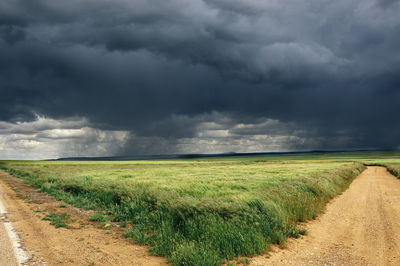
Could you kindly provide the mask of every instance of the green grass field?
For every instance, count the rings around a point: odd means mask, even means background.
[[[301,231],[296,226],[298,222],[315,218],[317,214],[323,211],[325,205],[330,199],[344,190],[359,173],[365,169],[364,163],[386,165],[391,172],[399,176],[400,170],[400,152],[351,152],[344,153],[277,155],[250,157],[233,157],[165,160],[121,161],[102,162],[96,161],[6,161],[0,162],[1,168],[59,199],[85,209],[94,209],[110,216],[113,221],[128,225],[126,235],[143,244],[149,244],[153,253],[167,257],[173,265],[218,265],[239,256],[249,256],[265,252],[270,244],[284,244],[287,237],[297,237]]]

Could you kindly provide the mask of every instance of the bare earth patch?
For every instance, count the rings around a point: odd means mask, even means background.
[[[0,170],[0,183],[9,213],[7,219],[11,221],[16,231],[20,232],[20,239],[30,258],[28,265],[168,265],[166,259],[149,255],[147,246],[134,245],[133,241],[123,238],[124,229],[114,225],[106,227],[101,223],[91,223],[87,220],[93,212],[83,210],[67,205],[46,194],[38,192],[30,186],[22,183],[21,179],[15,178]],[[48,222],[41,219],[51,213],[70,215],[68,224],[68,228],[56,228]]]
[[[288,240],[287,248],[283,250],[275,247],[269,255],[252,258],[252,265],[400,265],[400,180],[392,175],[383,167],[370,167],[354,180],[349,189],[329,203],[325,213],[315,220],[305,224],[304,227],[308,230],[308,234],[300,239],[292,239]]]

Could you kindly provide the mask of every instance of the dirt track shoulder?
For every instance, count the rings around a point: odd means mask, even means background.
[[[0,188],[0,265],[6,265],[11,266],[18,265],[18,262],[15,256],[13,249],[13,245],[8,235],[7,228],[6,230],[5,224],[6,214],[2,213],[4,209],[3,208],[2,198],[3,193],[1,187]]]

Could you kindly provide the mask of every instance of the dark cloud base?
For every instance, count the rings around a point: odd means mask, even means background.
[[[101,0],[69,1],[42,0],[33,2],[4,0],[0,4],[0,121],[12,123],[19,121],[36,121],[36,113],[54,120],[67,120],[74,116],[85,120],[88,127],[100,130],[129,132],[130,138],[122,148],[104,150],[105,155],[151,153],[197,152],[200,147],[214,151],[252,151],[315,149],[371,148],[399,148],[400,123],[397,115],[400,101],[400,58],[397,51],[400,46],[400,4],[395,1],[338,1],[332,2],[310,1],[276,1],[174,0],[150,2],[146,1]],[[272,125],[266,126],[267,121],[277,121]],[[207,129],[212,124],[218,129]]]

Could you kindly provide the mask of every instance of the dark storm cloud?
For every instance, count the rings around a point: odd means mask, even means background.
[[[369,147],[384,148],[397,147],[400,125],[397,116],[400,97],[400,59],[398,55],[400,44],[399,1],[378,0],[348,1],[319,1],[192,0],[164,0],[146,1],[108,0],[62,1],[56,0],[18,1],[4,0],[0,4],[0,121],[35,121],[35,113],[56,119],[84,116],[89,126],[106,130],[121,130],[132,132],[131,144],[126,146],[125,153],[191,151],[198,145],[220,147],[215,151],[228,151],[242,145],[252,151],[260,149],[357,148]],[[263,139],[259,136],[266,136],[274,139]],[[266,142],[275,143],[272,148]]]
[[[8,43],[9,44],[14,44],[18,42],[18,41],[22,41],[25,37],[25,32],[20,27],[16,26],[1,26],[0,29],[0,35],[4,41]]]

